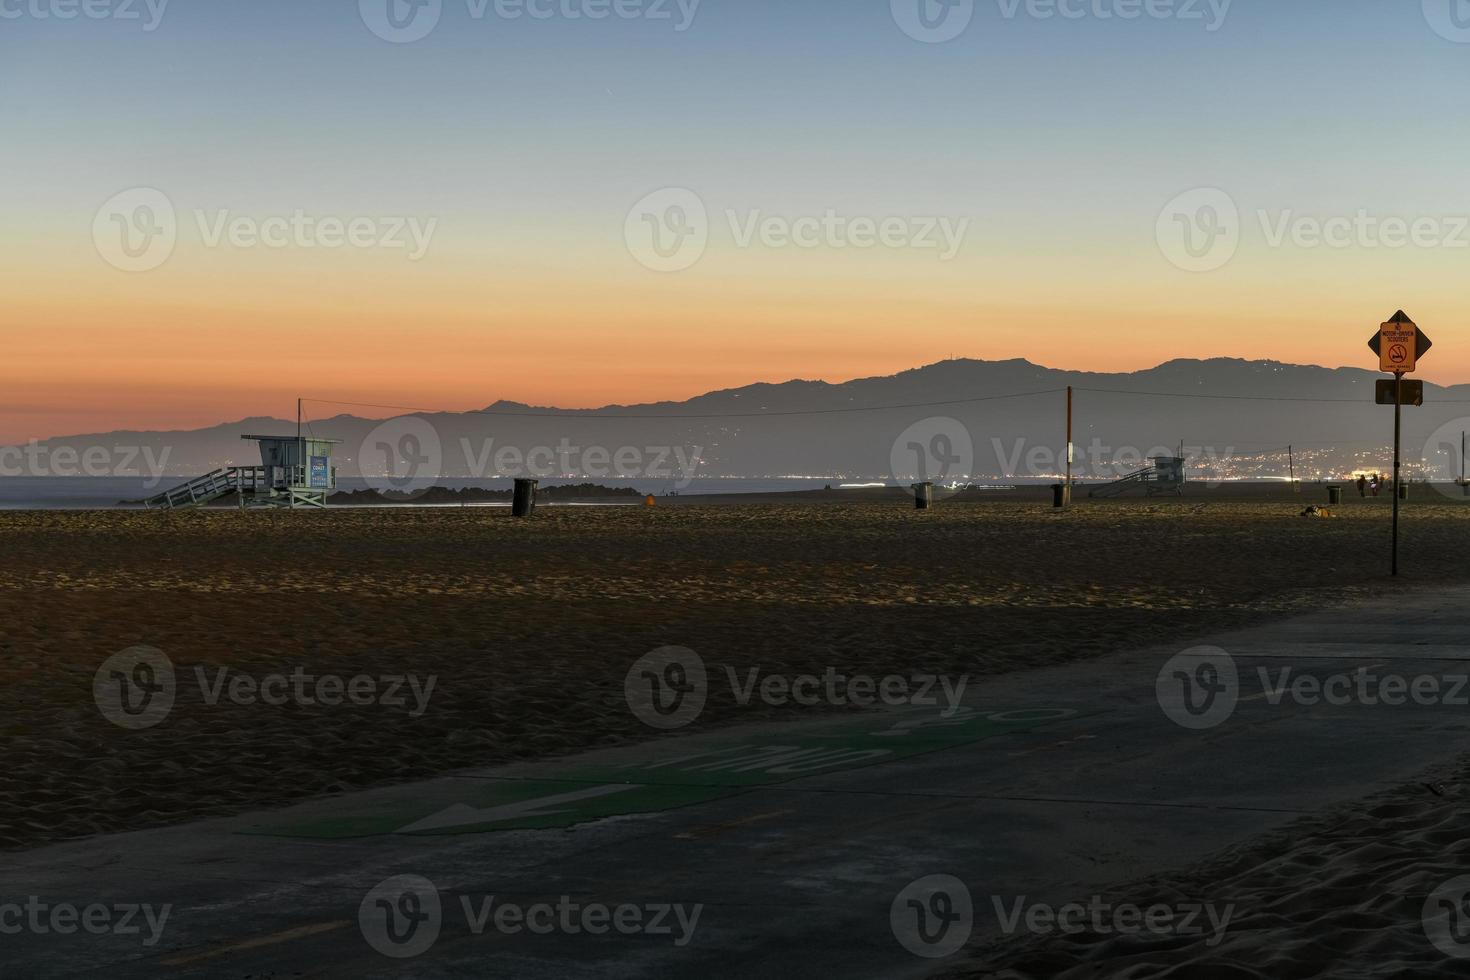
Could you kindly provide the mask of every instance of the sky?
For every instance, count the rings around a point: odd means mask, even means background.
[[[1139,370],[1176,357],[1227,356],[1373,368],[1366,340],[1399,307],[1436,341],[1419,375],[1440,383],[1470,382],[1465,271],[1470,260],[1470,199],[1463,192],[1470,133],[1462,123],[1470,66],[1470,5],[1460,0],[707,0],[219,0],[0,0],[0,259],[7,274],[0,312],[0,443],[114,429],[194,428],[255,415],[291,416],[297,396],[444,409],[477,409],[500,399],[572,408],[678,399],[753,382],[881,376],[955,355],[1103,371]]]

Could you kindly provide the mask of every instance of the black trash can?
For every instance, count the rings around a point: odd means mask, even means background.
[[[1398,494],[1400,500],[1409,500],[1409,484],[1405,481],[1403,481],[1398,484]]]
[[[1070,504],[1070,487],[1066,484],[1062,483],[1052,484],[1054,508],[1060,509],[1064,508]]]
[[[1328,501],[1330,505],[1342,505],[1343,488],[1338,485],[1330,485],[1327,487],[1328,495]]]
[[[517,478],[514,485],[513,516],[518,517],[527,517],[533,514],[538,483],[536,479]]]
[[[932,509],[934,497],[934,486],[932,482],[924,483],[916,483],[912,487],[916,502],[916,509],[921,510]]]

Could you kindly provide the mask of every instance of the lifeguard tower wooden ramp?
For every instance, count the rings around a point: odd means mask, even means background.
[[[1185,459],[1181,457],[1152,457],[1149,465],[1116,481],[1090,490],[1089,497],[1099,498],[1119,496],[1132,490],[1142,489],[1148,497],[1167,494],[1182,496],[1185,481],[1184,470]]]
[[[201,506],[232,493],[237,493],[240,508],[325,508],[327,493],[336,487],[336,469],[332,464],[332,447],[341,441],[313,437],[245,435],[241,439],[259,442],[262,464],[257,466],[234,466],[218,469],[147,499],[144,503],[148,509],[176,509]]]

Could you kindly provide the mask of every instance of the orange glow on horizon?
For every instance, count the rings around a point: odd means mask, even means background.
[[[639,268],[624,253],[600,254],[568,245],[558,256],[492,254],[476,262],[458,251],[415,266],[399,256],[180,252],[154,273],[127,275],[105,266],[95,254],[42,241],[28,250],[0,248],[17,272],[17,288],[0,320],[8,355],[0,364],[0,443],[111,430],[198,428],[252,416],[292,417],[297,396],[450,411],[481,408],[501,399],[548,407],[585,408],[684,399],[713,390],[796,379],[836,382],[895,373],[952,357],[991,360],[1023,358],[1048,367],[1097,372],[1139,371],[1176,358],[1234,357],[1374,369],[1366,341],[1384,317],[1404,306],[1437,342],[1418,377],[1444,384],[1470,378],[1470,352],[1453,342],[1461,308],[1456,278],[1419,258],[1417,300],[1385,287],[1400,260],[1327,267],[1310,255],[1283,276],[1278,256],[1241,260],[1220,273],[1195,277],[1169,269],[1149,248],[1119,255],[1105,265],[1082,256],[1044,261],[996,248],[946,264],[921,256],[882,254],[813,255],[711,254],[689,272],[664,277]],[[355,410],[314,403],[314,418]],[[565,273],[569,253],[588,271]],[[1343,287],[1347,270],[1361,280]]]

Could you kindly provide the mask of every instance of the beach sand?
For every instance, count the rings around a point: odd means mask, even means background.
[[[1178,499],[1081,502],[1065,516],[1036,501],[947,502],[924,514],[903,501],[710,507],[548,508],[521,522],[502,509],[352,510],[281,512],[0,512],[0,728],[8,751],[0,775],[0,847],[14,848],[95,833],[131,830],[472,767],[547,756],[656,735],[629,712],[622,688],[628,669],[644,653],[669,644],[692,648],[715,670],[920,672],[984,674],[1073,660],[1235,626],[1395,588],[1463,578],[1470,508],[1449,500],[1415,502],[1405,510],[1406,579],[1387,581],[1387,500],[1348,503],[1332,521],[1297,517],[1307,496],[1249,502]],[[195,673],[213,679],[221,667],[258,677],[302,669],[314,675],[436,678],[426,711],[414,718],[412,697],[402,706],[209,703]],[[93,678],[106,657],[137,644],[162,649],[176,668],[179,692],[171,714],[157,727],[129,732],[105,720],[93,700]],[[742,707],[714,684],[698,728],[765,717],[784,709]]]
[[[1296,820],[1282,828],[1226,850],[1192,868],[1131,883],[1101,897],[1107,903],[1183,908],[1207,902],[1216,908],[1216,923],[1230,915],[1222,935],[1214,935],[1207,915],[1198,916],[1205,935],[1187,936],[1093,930],[994,943],[970,953],[968,961],[945,973],[947,977],[995,980],[1094,980],[1101,977],[1276,978],[1462,977],[1470,974],[1470,951],[1461,940],[1445,942],[1443,951],[1430,940],[1438,927],[1425,924],[1426,904],[1442,917],[1450,908],[1433,897],[1440,888],[1460,880],[1455,896],[1461,906],[1470,881],[1469,796],[1470,758],[1426,770],[1419,781]]]

